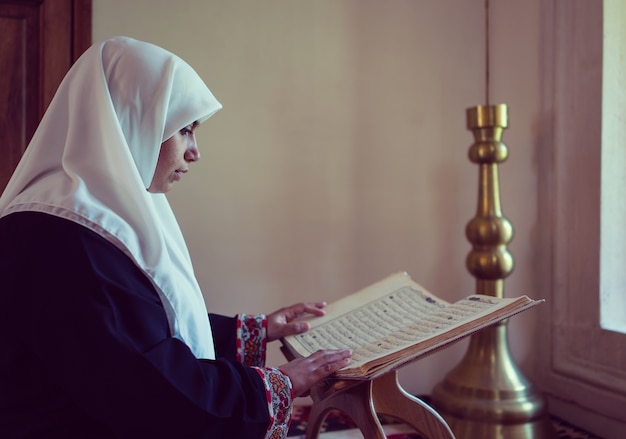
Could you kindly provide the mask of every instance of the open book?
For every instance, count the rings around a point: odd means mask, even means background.
[[[375,378],[426,355],[442,347],[472,334],[484,328],[543,302],[543,300],[533,300],[526,296],[515,298],[500,298],[483,295],[472,295],[453,303],[449,303],[435,296],[413,281],[407,273],[398,273],[326,306],[326,315],[319,317],[305,317],[311,327],[309,332],[283,338],[283,351],[287,357],[305,357],[320,349],[350,348],[353,352],[351,364],[335,373],[335,378],[365,380]]]

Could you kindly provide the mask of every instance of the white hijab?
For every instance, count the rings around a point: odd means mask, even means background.
[[[196,121],[201,123],[222,107],[193,69],[178,57],[157,46],[124,37],[116,37],[93,45],[79,59],[65,77],[0,199],[0,217],[19,211],[38,211],[68,219],[91,229],[111,242],[131,257],[153,282],[164,304],[172,334],[186,343],[198,358],[214,359],[213,339],[205,305],[180,228],[164,194],[152,194],[147,191],[155,171],[161,144],[179,130]]]

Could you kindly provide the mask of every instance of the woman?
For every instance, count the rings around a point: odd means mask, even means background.
[[[286,437],[293,398],[349,363],[349,351],[323,351],[273,369],[264,367],[265,342],[309,329],[293,319],[301,313],[323,314],[323,303],[297,304],[268,315],[208,316],[183,237],[164,194],[189,170],[189,165],[199,159],[195,128],[222,107],[193,69],[178,57],[154,45],[119,36],[92,46],[67,73],[0,200],[0,274],[2,279],[0,335],[0,437],[88,438],[99,437],[237,438]]]

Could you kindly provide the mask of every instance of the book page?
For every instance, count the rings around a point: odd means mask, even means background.
[[[428,293],[409,286],[404,286],[375,300],[357,307],[347,314],[326,321],[313,327],[309,332],[295,336],[289,342],[301,355],[306,356],[320,349],[329,349],[350,348],[353,353],[350,367],[357,367],[363,363],[409,346],[486,312],[501,302],[497,298],[486,296],[473,296],[451,305],[446,302],[438,300]]]
[[[413,281],[409,275],[405,272],[398,272],[387,277],[382,280],[377,282],[327,305],[325,309],[326,315],[320,317],[312,316],[300,318],[304,321],[308,321],[312,328],[326,323],[334,319],[338,316],[351,313],[355,309],[380,299],[386,296],[391,292],[409,286],[416,290],[420,290],[424,297],[429,297],[435,302],[448,306],[448,302],[432,294],[420,285]]]
[[[429,336],[421,338],[414,343],[410,343],[403,348],[391,349],[386,355],[364,361],[355,366],[351,365],[337,372],[335,376],[350,379],[371,379],[403,366],[448,345],[473,334],[495,323],[511,317],[544,302],[544,300],[534,300],[525,295],[514,298],[499,298],[491,296],[473,295],[454,304],[447,311],[454,307],[466,308],[467,316],[456,323],[435,331]],[[471,307],[475,309],[475,313],[470,311]]]
[[[351,364],[351,366],[357,366],[366,361],[415,345],[420,342],[457,327],[466,322],[474,320],[483,315],[492,312],[494,308],[498,308],[508,301],[486,296],[474,295],[430,313],[411,323],[385,335],[375,341],[376,349],[375,355],[358,359],[359,364]],[[365,353],[373,351],[372,344],[361,347]]]
[[[417,320],[446,306],[434,300],[420,291],[407,286],[370,302],[355,308],[348,314],[342,317],[336,317],[321,324],[316,325],[308,332],[295,336],[295,340],[290,340],[294,344],[299,344],[301,348],[295,348],[303,355],[308,355],[320,349],[330,349],[349,348],[353,350],[352,363],[374,356],[383,351],[376,346],[376,341],[382,337],[388,336]]]

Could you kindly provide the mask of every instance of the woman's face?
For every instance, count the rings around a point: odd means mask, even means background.
[[[182,176],[188,171],[190,163],[199,160],[200,154],[196,144],[195,131],[199,124],[194,122],[179,131],[166,141],[162,143],[154,175],[148,191],[152,193],[167,193],[172,187],[175,182],[181,180]]]

